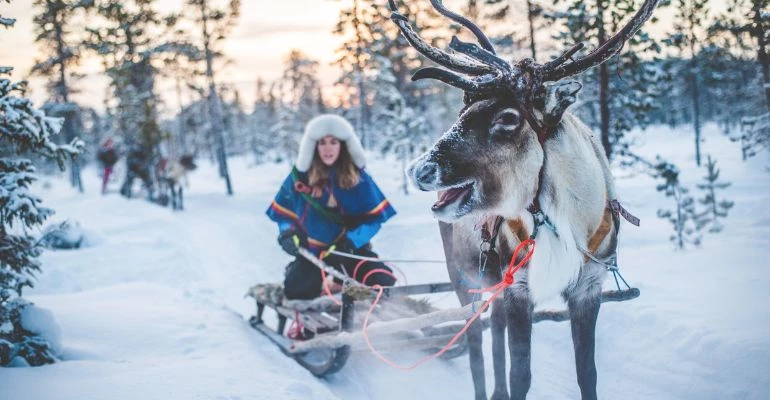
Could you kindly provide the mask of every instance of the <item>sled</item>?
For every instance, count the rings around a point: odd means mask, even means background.
[[[368,350],[362,332],[364,317],[371,306],[375,292],[370,288],[348,285],[341,294],[334,297],[341,304],[337,304],[328,297],[302,301],[294,300],[276,302],[275,294],[281,290],[278,284],[264,284],[252,287],[247,295],[255,298],[256,314],[249,319],[250,325],[274,343],[287,356],[292,358],[314,375],[320,377],[335,373],[342,369],[351,353]],[[480,302],[459,309],[436,310],[425,301],[412,299],[411,295],[423,295],[454,291],[450,282],[408,285],[384,288],[382,298],[370,319],[367,328],[368,335],[379,351],[387,352],[395,350],[414,349],[434,353],[444,346],[462,329],[465,319],[472,315],[474,307],[481,307]],[[440,357],[449,360],[467,352],[467,341],[462,337]],[[293,340],[285,335],[287,325],[302,323],[304,340]],[[264,311],[268,308],[276,312],[277,322],[275,327],[268,326],[264,318]],[[462,323],[442,324],[450,321],[463,321]]]
[[[287,356],[293,359],[317,377],[323,377],[341,371],[352,352],[368,350],[363,330],[364,319],[378,290],[364,285],[331,268],[305,249],[300,249],[300,254],[329,274],[341,279],[345,285],[342,293],[331,296],[324,296],[311,300],[284,300],[281,284],[258,284],[249,289],[246,295],[255,299],[256,314],[249,318],[249,324],[276,345]],[[459,308],[444,310],[435,309],[427,301],[414,299],[409,296],[454,292],[453,284],[446,282],[388,287],[383,288],[382,296],[367,326],[367,334],[379,351],[383,352],[413,349],[434,353],[449,343],[463,328],[467,320],[482,307],[483,301],[477,301]],[[615,302],[631,300],[640,295],[639,289],[626,285],[627,289],[603,291],[601,302]],[[533,323],[544,321],[565,321],[570,319],[569,310],[541,310],[533,313]],[[441,355],[441,359],[451,359],[467,353],[467,342],[464,336]],[[287,323],[294,327],[301,326],[302,340],[293,340],[286,335]],[[274,310],[277,318],[275,326],[269,326],[263,316],[266,309]],[[489,318],[479,318],[483,330],[490,327]]]

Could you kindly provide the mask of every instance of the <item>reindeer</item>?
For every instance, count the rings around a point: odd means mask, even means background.
[[[420,190],[440,192],[432,211],[439,221],[449,275],[463,306],[472,300],[465,277],[479,275],[479,268],[485,268],[484,287],[498,282],[515,246],[530,238],[536,240],[536,248],[527,265],[516,273],[514,282],[492,306],[491,325],[495,385],[492,399],[509,399],[505,373],[505,330],[507,326],[510,359],[510,399],[525,399],[531,383],[531,337],[534,305],[560,295],[567,303],[573,340],[578,384],[583,399],[596,399],[595,328],[602,297],[602,282],[616,255],[619,214],[632,220],[617,201],[606,155],[589,128],[566,110],[583,85],[564,79],[603,63],[616,54],[652,14],[659,0],[647,0],[622,29],[584,57],[573,58],[583,46],[579,44],[555,59],[542,65],[529,58],[512,64],[498,57],[489,40],[473,22],[445,8],[440,0],[430,0],[437,12],[471,30],[480,44],[465,43],[453,36],[449,46],[453,53],[433,47],[418,36],[392,0],[388,0],[392,19],[412,47],[443,68],[427,67],[416,71],[412,80],[435,79],[464,90],[464,106],[452,127],[440,137],[431,149],[413,161],[407,172]],[[486,399],[480,322],[475,322],[467,332],[472,376],[477,399]],[[495,220],[485,231],[481,254],[473,220]]]
[[[158,179],[163,203],[170,203],[173,210],[184,210],[183,197],[183,184],[187,184],[187,173],[194,170],[198,167],[194,162],[194,156],[191,154],[186,154],[170,162],[167,160],[158,165]]]

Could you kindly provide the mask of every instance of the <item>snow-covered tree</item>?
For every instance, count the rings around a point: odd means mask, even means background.
[[[432,102],[437,93],[443,96],[448,93],[447,89],[432,82],[412,82],[410,78],[412,73],[427,62],[416,52],[399,32],[398,28],[390,20],[390,12],[386,2],[371,0],[358,0],[351,3],[351,7],[342,9],[334,33],[344,38],[343,42],[337,53],[336,63],[343,72],[336,84],[342,93],[343,104],[347,107],[350,119],[355,121],[364,146],[368,148],[376,146],[378,132],[370,131],[375,117],[372,112],[382,79],[381,74],[390,74],[395,80],[392,84],[405,98],[408,105],[428,110],[438,119],[444,117],[444,105],[438,105]],[[409,19],[419,20],[420,24],[412,24],[420,36],[433,43],[437,43],[449,37],[448,30],[450,23],[444,18],[438,16],[429,2],[418,2],[397,0],[399,11]],[[456,109],[461,105],[453,104],[451,108]]]
[[[158,145],[168,137],[168,133],[161,129],[158,119],[159,96],[154,90],[161,56],[169,53],[186,55],[191,58],[200,57],[198,49],[188,43],[164,40],[164,34],[173,26],[177,19],[173,17],[162,17],[154,8],[155,0],[100,0],[95,5],[96,16],[89,20],[91,27],[87,28],[89,35],[85,45],[101,57],[116,101],[113,107],[114,131],[121,136],[127,149],[127,170],[121,193],[127,196],[131,196],[131,187],[135,178],[141,177],[152,196],[152,180],[148,173],[160,156]]]
[[[76,104],[71,102],[70,96],[72,92],[71,85],[72,80],[77,77],[73,70],[80,59],[80,38],[73,35],[73,19],[84,10],[93,6],[93,0],[36,0],[32,3],[36,13],[33,19],[35,29],[36,41],[45,55],[43,59],[36,62],[32,69],[32,73],[46,77],[50,94],[50,100],[53,104],[48,107],[47,115],[64,117],[64,123],[62,131],[65,142],[69,142],[77,136],[76,127],[80,112],[80,107]],[[80,173],[80,164],[76,161],[72,161],[70,168],[70,183],[82,193],[83,189]]]
[[[239,91],[233,87],[227,87],[223,85],[220,91],[224,100],[223,105],[225,127],[225,131],[228,135],[226,138],[227,150],[227,154],[243,154],[248,148],[251,136],[247,133],[248,127],[247,119],[248,117],[241,100]]]
[[[699,246],[701,240],[696,228],[696,215],[694,207],[694,199],[688,195],[688,189],[682,186],[679,180],[679,169],[674,165],[665,161],[658,157],[658,162],[654,167],[658,178],[664,181],[657,186],[657,190],[662,192],[673,200],[675,204],[674,210],[663,209],[659,209],[657,213],[659,217],[667,220],[671,223],[675,233],[670,236],[670,240],[680,249],[684,249],[689,244]]]
[[[754,61],[760,65],[764,83],[759,88],[766,97],[765,106],[770,110],[770,2],[766,0],[729,0],[727,12],[719,16],[711,28],[713,32],[729,32],[734,40],[729,41],[724,45],[734,51],[742,51],[754,54]]]
[[[738,136],[730,137],[735,141],[740,141],[743,158],[745,160],[755,155],[761,151],[770,148],[770,113],[766,113],[755,117],[746,117],[742,119],[740,132]]]
[[[663,75],[660,69],[643,61],[643,55],[656,55],[660,50],[658,44],[642,29],[628,41],[621,52],[611,60],[585,72],[581,77],[584,87],[581,93],[581,101],[573,107],[573,111],[580,115],[585,122],[592,126],[599,127],[602,145],[608,157],[612,158],[614,154],[623,153],[628,144],[624,139],[624,134],[634,127],[644,127],[649,121],[649,112],[660,104],[657,98],[661,95]],[[636,12],[637,3],[632,0],[601,0],[586,2],[579,0],[553,0],[556,5],[567,4],[566,10],[547,14],[556,22],[563,24],[555,38],[566,48],[570,48],[576,43],[586,43],[585,51],[589,51],[603,43]]]
[[[430,125],[424,115],[408,105],[406,99],[397,89],[395,85],[395,77],[389,72],[390,68],[384,68],[374,83],[376,88],[372,111],[373,118],[370,130],[376,138],[376,146],[382,154],[395,153],[401,162],[402,176],[402,191],[408,195],[408,180],[406,174],[406,163],[413,158],[420,144],[427,145],[427,139],[430,133]],[[381,60],[381,64],[387,64],[387,60]]]
[[[218,93],[214,70],[215,59],[221,57],[221,43],[229,34],[240,15],[240,0],[229,0],[228,4],[220,6],[216,0],[186,0],[182,16],[194,23],[201,39],[196,46],[203,55],[200,61],[205,64],[205,75],[208,89],[207,100],[211,131],[216,147],[216,157],[219,167],[219,174],[225,181],[226,190],[228,195],[233,195],[231,179],[227,162],[227,146],[225,138],[227,126],[225,121],[226,115],[220,93]]]
[[[61,169],[65,162],[75,157],[83,148],[83,143],[76,139],[65,145],[56,145],[49,136],[59,133],[63,120],[56,118],[47,117],[41,110],[35,108],[30,100],[24,97],[26,82],[15,83],[5,77],[11,72],[12,67],[0,67],[0,365],[40,365],[56,361],[51,349],[44,339],[25,329],[22,317],[25,309],[32,305],[21,297],[23,289],[33,286],[34,274],[40,270],[39,256],[42,250],[39,241],[27,231],[41,225],[54,211],[42,206],[42,200],[30,192],[30,185],[37,179],[32,161],[25,156],[37,155],[55,160]],[[0,17],[0,26],[9,27],[15,23],[14,19]]]
[[[690,95],[692,107],[692,120],[695,136],[695,155],[696,165],[701,166],[701,128],[702,124],[701,117],[701,93],[703,84],[700,82],[703,72],[700,67],[698,56],[706,44],[707,34],[706,20],[708,16],[708,0],[676,0],[674,6],[676,10],[674,25],[674,32],[666,42],[679,50],[681,56],[689,58],[689,64],[685,70],[680,70],[682,74],[681,79],[676,79],[674,84],[683,86]]]
[[[277,109],[275,122],[269,129],[269,133],[275,141],[274,151],[277,153],[276,158],[276,162],[289,161],[295,158],[298,151],[299,143],[303,130],[303,124],[299,122],[300,117],[294,109],[283,104],[280,104]]]
[[[705,209],[695,215],[696,227],[698,230],[708,227],[708,232],[713,233],[719,233],[723,228],[720,220],[726,218],[729,210],[733,207],[734,203],[725,199],[717,200],[717,191],[726,189],[731,184],[728,182],[723,182],[719,181],[720,171],[716,166],[716,161],[708,154],[705,166],[707,173],[704,177],[704,182],[697,184],[697,188],[705,192],[704,197],[697,200]]]
[[[280,88],[282,99],[285,105],[291,108],[299,118],[299,123],[301,127],[313,117],[322,112],[325,108],[321,91],[320,83],[318,79],[318,62],[310,58],[299,50],[294,49],[289,52],[284,61],[284,71],[282,75]],[[302,133],[302,128],[298,131]]]
[[[268,155],[274,147],[274,136],[270,134],[270,129],[277,121],[277,99],[275,94],[274,85],[270,85],[267,89],[265,82],[259,77],[257,81],[255,104],[252,113],[248,118],[249,124],[248,131],[250,135],[250,140],[249,145],[253,154],[255,163],[261,163],[265,161]]]

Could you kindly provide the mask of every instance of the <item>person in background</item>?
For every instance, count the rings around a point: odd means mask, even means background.
[[[372,250],[370,240],[379,230],[382,224],[396,213],[373,180],[364,170],[365,156],[360,142],[351,124],[341,116],[326,114],[312,119],[306,126],[294,168],[285,180],[267,211],[268,217],[279,225],[278,241],[284,251],[296,258],[287,268],[284,284],[284,293],[287,299],[311,299],[320,296],[323,282],[320,269],[298,253],[298,246],[306,248],[316,255],[334,246],[337,251],[365,257],[378,257]],[[347,275],[367,285],[393,286],[396,280],[390,268],[379,262],[362,262],[358,259],[330,253],[323,259],[328,265],[344,270]]]
[[[119,156],[115,142],[112,137],[108,137],[102,144],[100,149],[97,154],[97,158],[101,164],[103,169],[102,179],[102,195],[106,194],[106,189],[115,164],[117,163]]]

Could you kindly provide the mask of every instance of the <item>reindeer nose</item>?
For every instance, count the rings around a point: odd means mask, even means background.
[[[413,175],[416,185],[422,190],[430,190],[423,186],[429,186],[435,183],[437,179],[438,175],[438,164],[434,162],[425,162],[420,165],[416,166],[413,171]]]

